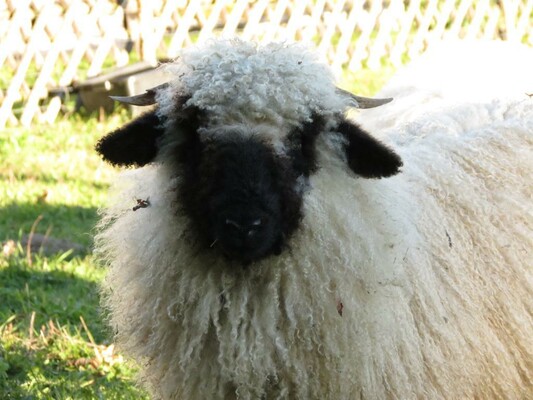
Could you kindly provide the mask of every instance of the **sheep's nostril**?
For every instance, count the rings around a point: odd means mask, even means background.
[[[242,225],[237,222],[231,219],[227,218],[226,217],[225,224],[226,226],[235,228],[239,230],[242,230]]]
[[[251,220],[251,222],[238,222],[229,218],[225,218],[225,226],[240,232],[247,235],[247,236],[251,236],[261,228],[263,224],[263,219],[259,218]]]
[[[228,255],[233,258],[248,259],[252,260],[260,257],[269,250],[272,242],[269,231],[269,226],[265,217],[249,216],[238,216],[225,216],[221,221],[215,236],[218,238],[217,244],[218,248]]]

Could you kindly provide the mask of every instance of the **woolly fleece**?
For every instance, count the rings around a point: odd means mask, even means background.
[[[121,173],[108,209],[104,210],[95,246],[110,269],[104,287],[104,299],[121,350],[141,364],[141,379],[156,399],[491,399],[495,398],[524,399],[533,397],[533,276],[532,272],[533,218],[531,205],[533,169],[533,100],[522,94],[510,99],[448,104],[436,102],[430,112],[388,126],[383,134],[404,159],[404,172],[383,181],[356,178],[337,154],[335,133],[318,139],[320,170],[311,177],[312,188],[304,197],[304,219],[290,243],[290,250],[259,262],[246,269],[232,265],[208,251],[196,252],[186,230],[187,224],[177,209],[175,191],[180,179],[169,165],[159,163]],[[235,93],[242,104],[256,104],[254,112],[268,115],[273,99],[261,105],[260,98],[244,89]],[[150,198],[150,207],[131,212],[131,198]],[[293,90],[281,85],[266,91],[286,91],[287,102]],[[325,75],[318,75],[305,85],[320,84]],[[394,102],[384,112],[394,122]],[[282,118],[293,120],[301,111],[291,114]],[[367,117],[366,125],[380,123]]]
[[[281,43],[258,44],[237,39],[219,39],[208,41],[201,46],[185,49],[175,61],[163,66],[172,78],[170,87],[157,95],[161,115],[168,116],[174,113],[176,93],[191,95],[186,105],[193,105],[208,112],[210,124],[215,126],[238,124],[254,125],[259,124],[267,124],[281,127],[277,135],[282,135],[293,127],[310,120],[312,112],[330,117],[345,110],[351,102],[349,98],[338,95],[333,74],[325,62],[319,58],[317,54],[305,45]]]

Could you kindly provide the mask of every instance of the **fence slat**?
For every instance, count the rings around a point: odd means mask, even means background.
[[[214,35],[238,35],[255,40],[313,41],[335,68],[359,69],[363,65],[378,67],[384,62],[398,66],[407,59],[415,57],[434,41],[444,38],[474,37],[492,39],[498,38],[533,44],[533,0],[412,0],[408,2],[397,0],[178,0],[131,0],[123,7],[114,0],[0,0],[0,63],[2,83],[0,90],[0,130],[7,124],[28,124],[36,120],[53,121],[61,109],[60,98],[54,98],[46,104],[39,105],[49,86],[67,86],[85,76],[99,73],[103,67],[123,65],[131,58],[124,50],[125,42],[133,43],[137,58],[153,61],[159,56],[176,57],[182,48],[196,41],[203,41]],[[13,109],[21,103],[25,106],[22,113]]]
[[[48,20],[51,16],[50,9],[46,8],[42,12],[38,17],[26,50],[19,64],[15,75],[11,81],[9,88],[0,108],[0,127],[4,127],[11,113],[13,104],[20,96],[20,88],[26,77],[26,73],[31,64],[31,61],[36,51],[38,41],[41,41],[41,36],[44,32],[44,28]]]
[[[516,25],[516,38],[515,40],[519,41],[526,34],[528,29],[530,30],[529,43],[533,45],[533,34],[531,34],[532,27],[533,23],[533,0],[528,0],[526,4],[522,7],[522,13]],[[506,29],[510,23],[512,27],[513,21],[508,21],[506,24]]]
[[[187,8],[183,16],[178,25],[175,33],[172,38],[167,52],[170,58],[175,58],[178,54],[180,48],[182,48],[189,31],[189,27],[193,24],[194,19],[197,12],[200,8],[200,2],[192,1]]]
[[[269,4],[270,0],[259,0],[253,8],[250,13],[248,18],[248,22],[245,27],[242,34],[243,38],[248,39],[246,40],[251,40],[258,30],[261,19],[265,13]]]
[[[75,79],[78,67],[84,56],[85,55],[90,44],[90,38],[91,32],[87,29],[82,29],[77,33],[80,35],[77,43],[71,54],[64,72],[59,80],[59,86],[67,86]],[[87,18],[84,22],[84,26],[95,26],[98,14],[100,10],[99,6],[102,2],[97,2],[89,13],[86,14]],[[80,8],[87,5],[85,4],[80,4]],[[92,56],[90,60],[92,61]]]
[[[224,36],[228,36],[235,35],[237,31],[242,16],[245,12],[246,8],[248,4],[248,0],[238,0],[233,4],[233,8],[228,18],[227,19],[222,33]]]
[[[267,42],[275,40],[276,36],[276,30],[273,28],[277,26],[282,26],[282,19],[284,14],[286,10],[289,5],[289,0],[281,0],[276,2],[276,6],[273,14],[269,18],[269,28],[266,33],[263,39]]]
[[[53,71],[54,65],[63,44],[63,41],[68,38],[68,27],[71,23],[74,17],[76,9],[75,7],[70,7],[67,11],[62,20],[62,23],[55,37],[52,41],[52,45],[47,53],[39,75],[34,85],[26,102],[23,113],[21,117],[21,122],[23,126],[29,126],[39,106],[39,100],[47,94],[46,87],[49,77]]]

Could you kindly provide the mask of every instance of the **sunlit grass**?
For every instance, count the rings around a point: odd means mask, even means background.
[[[104,123],[99,123],[96,119],[75,117],[58,122],[52,126],[38,126],[31,129],[21,128],[11,128],[0,132],[0,210],[0,240],[16,239],[21,231],[28,233],[30,227],[39,215],[43,216],[42,220],[36,228],[36,232],[45,233],[88,244],[91,227],[96,220],[96,210],[104,204],[106,193],[113,171],[100,160],[93,150],[94,145],[100,136],[120,124],[127,117],[124,113],[113,117]]]
[[[98,287],[106,272],[94,262],[90,253],[94,225],[97,219],[97,210],[105,204],[106,193],[114,171],[100,160],[93,149],[97,139],[129,118],[125,113],[120,113],[101,124],[94,118],[70,117],[51,126],[38,126],[31,129],[11,128],[0,132],[0,241],[0,372],[0,399],[138,399],[146,397],[134,384],[134,366],[124,361],[111,345],[112,335],[107,328],[99,306]],[[68,252],[47,256],[33,253],[16,242],[31,232],[39,233],[81,244],[87,250],[76,256]]]
[[[364,96],[372,96],[376,94],[392,76],[396,70],[395,67],[389,65],[387,66],[383,66],[377,70],[363,69],[356,71],[350,71],[344,70],[340,78],[340,84],[347,90],[353,93]]]
[[[135,399],[145,397],[134,385],[134,368],[115,352],[110,340],[111,336],[105,327],[98,306],[98,285],[105,272],[94,264],[89,257],[69,259],[62,255],[46,258],[33,256],[30,266],[25,255],[19,253],[0,261],[0,297],[2,301],[0,308],[0,399]]]

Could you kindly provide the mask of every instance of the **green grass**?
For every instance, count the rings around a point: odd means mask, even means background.
[[[75,242],[84,246],[86,251],[76,255],[67,253],[50,256],[28,253],[27,249],[19,245],[4,255],[0,248],[0,399],[144,399],[148,396],[135,386],[135,367],[114,351],[110,334],[99,307],[98,288],[105,274],[104,269],[96,264],[90,252],[98,208],[104,205],[109,184],[116,171],[104,164],[94,152],[93,147],[100,136],[126,121],[130,117],[123,111],[100,124],[96,118],[73,116],[49,126],[37,126],[31,129],[11,128],[0,132],[0,244],[10,240],[16,242],[34,228],[35,232]],[[384,68],[380,71],[364,71],[344,74],[342,87],[362,95],[373,95],[391,74],[391,68]]]
[[[109,335],[103,324],[98,305],[98,285],[105,271],[94,266],[89,258],[77,258],[67,261],[63,257],[35,258],[30,266],[24,257],[15,256],[1,266],[0,279],[3,283],[0,294],[3,300],[0,313],[1,324],[0,329],[1,342],[0,355],[0,399],[142,399],[143,395],[134,385],[134,368],[117,355],[109,341]]]
[[[127,116],[123,113],[101,124],[91,118],[73,117],[50,126],[38,126],[31,129],[12,128],[0,133],[0,242],[17,241],[31,230],[36,220],[35,232],[81,244],[87,249],[85,254],[74,256],[68,253],[46,256],[27,253],[26,249],[19,246],[9,252],[10,256],[0,253],[0,399],[144,399],[147,395],[134,386],[135,367],[114,351],[111,341],[112,336],[106,327],[99,305],[98,287],[106,271],[95,263],[90,253],[94,225],[97,220],[97,209],[103,205],[111,177],[115,172],[101,161],[92,149],[99,136],[124,122]]]
[[[374,96],[392,76],[395,71],[394,67],[390,65],[384,65],[378,70],[362,69],[354,72],[345,70],[340,78],[340,86],[353,93],[363,96]]]
[[[43,233],[51,227],[53,236],[63,237],[86,245],[90,244],[89,231],[95,220],[97,207],[103,205],[106,190],[112,171],[101,162],[91,149],[98,137],[113,125],[117,125],[119,118],[115,118],[106,124],[99,124],[92,119],[86,120],[79,118],[68,121],[61,121],[53,126],[38,126],[32,129],[10,129],[0,134],[0,156],[3,161],[0,167],[0,207],[2,211],[0,218],[0,240],[16,237],[20,230],[27,232],[39,214],[44,216],[37,229]]]

